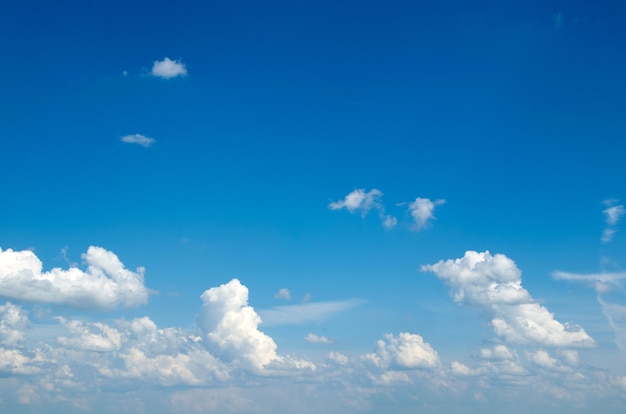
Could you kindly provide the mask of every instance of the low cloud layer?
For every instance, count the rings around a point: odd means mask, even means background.
[[[133,272],[127,269],[115,254],[100,247],[92,246],[81,256],[88,266],[86,272],[74,266],[66,270],[55,268],[49,271],[43,271],[43,264],[32,251],[0,250],[0,296],[10,299],[37,303],[63,305],[86,309],[111,309],[123,307],[135,307],[147,303],[149,291],[144,284],[144,268],[140,267]]]

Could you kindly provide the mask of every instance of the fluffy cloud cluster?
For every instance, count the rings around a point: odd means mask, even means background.
[[[534,301],[529,292],[521,286],[521,272],[512,260],[501,254],[492,255],[488,252],[467,251],[463,258],[441,261],[435,264],[422,266],[422,270],[433,272],[450,286],[454,302],[480,308],[482,314],[487,316],[496,334],[508,341],[515,343],[532,343],[557,347],[586,347],[595,345],[593,339],[580,327],[559,322],[547,309]]]
[[[136,144],[147,148],[153,145],[156,141],[154,138],[148,137],[141,134],[132,134],[126,135],[121,137],[120,140],[125,143]]]
[[[386,334],[384,338],[386,341],[382,339],[377,341],[376,351],[365,355],[364,359],[370,362],[378,368],[385,369],[389,368],[398,370],[423,368],[430,369],[437,367],[440,363],[438,353],[427,343],[423,339],[420,335],[403,332],[396,337],[391,334]]]
[[[87,272],[72,266],[67,271],[57,268],[44,272],[42,263],[32,251],[0,250],[0,296],[11,299],[47,304],[56,304],[88,309],[111,309],[121,307],[134,307],[147,303],[149,291],[144,284],[144,268],[139,268],[134,272],[127,269],[115,254],[100,247],[91,246],[82,257],[88,266]]]
[[[157,60],[153,62],[151,73],[153,76],[158,77],[165,79],[173,78],[179,76],[187,76],[187,71],[186,67],[180,60],[172,60],[167,57],[160,61]]]
[[[333,343],[333,341],[326,337],[311,333],[308,333],[304,338],[304,340],[310,343],[319,344],[329,344]]]
[[[0,305],[0,345],[9,346],[14,346],[23,342],[25,337],[24,332],[28,325],[28,318],[26,312],[20,307],[10,303],[6,303],[5,305]]]

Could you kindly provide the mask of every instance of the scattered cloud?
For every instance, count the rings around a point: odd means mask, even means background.
[[[616,232],[616,227],[626,212],[623,205],[615,205],[619,201],[615,199],[608,199],[603,201],[603,204],[607,206],[607,207],[603,212],[605,216],[606,227],[604,228],[602,233],[601,240],[604,243],[608,243],[612,241]]]
[[[291,300],[291,293],[289,289],[285,288],[281,288],[275,295],[274,297],[278,299]]]
[[[434,211],[435,207],[445,204],[445,199],[439,199],[432,201],[427,198],[423,198],[417,197],[413,202],[409,203],[409,211],[414,221],[414,226],[415,230],[420,230],[426,227],[430,221],[435,220]]]
[[[377,210],[382,223],[385,229],[393,229],[397,224],[397,220],[395,217],[385,214],[385,210],[381,200],[383,193],[377,189],[373,189],[367,192],[363,189],[356,189],[344,197],[343,200],[332,202],[327,207],[332,210],[338,210],[345,209],[352,213],[359,211],[361,212],[361,216],[364,217],[373,209]]]
[[[7,302],[5,305],[0,305],[0,345],[9,346],[14,346],[22,344],[24,342],[25,336],[24,332],[29,324],[27,313],[19,306]]]
[[[341,301],[315,302],[310,302],[296,305],[278,306],[269,309],[259,310],[264,325],[303,324],[325,320],[339,313],[350,309],[365,302],[359,299],[349,299]]]
[[[564,324],[554,319],[553,315],[543,306],[534,301],[528,291],[521,286],[521,272],[512,260],[501,254],[491,255],[488,251],[480,253],[468,250],[462,258],[452,260],[440,261],[436,264],[422,266],[422,271],[430,271],[450,286],[452,295],[455,302],[477,308],[489,321],[496,334],[511,343],[533,343],[546,346],[559,347],[589,347],[594,345],[594,341],[581,327],[568,323]]]
[[[115,254],[100,247],[90,246],[82,257],[88,266],[86,271],[71,266],[67,271],[57,268],[44,272],[42,263],[32,251],[0,250],[0,296],[11,299],[38,303],[64,305],[84,309],[112,309],[122,307],[136,307],[147,303],[149,291],[144,284],[144,268],[140,267],[134,272],[127,269]]]
[[[132,134],[126,135],[121,137],[120,140],[125,143],[137,144],[146,148],[151,146],[157,141],[153,138],[147,137],[141,134]]]
[[[324,336],[317,335],[312,333],[308,333],[304,338],[304,340],[310,343],[319,344],[330,344],[334,342],[328,338]]]
[[[153,66],[151,71],[151,75],[165,79],[168,79],[180,76],[187,76],[187,70],[185,64],[178,60],[172,60],[167,57],[166,56],[163,60],[159,61],[158,60],[153,62]]]

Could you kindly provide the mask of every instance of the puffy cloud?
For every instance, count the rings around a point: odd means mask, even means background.
[[[186,67],[180,60],[172,60],[167,57],[166,56],[163,60],[159,61],[158,60],[153,62],[153,66],[151,72],[152,76],[159,77],[165,79],[173,78],[179,76],[187,76],[187,71]]]
[[[308,333],[304,338],[304,340],[310,343],[319,344],[330,344],[334,342],[328,338],[324,336],[317,335],[312,333]]]
[[[441,261],[435,264],[422,266],[422,271],[431,271],[448,284],[455,302],[481,308],[481,314],[488,316],[496,334],[513,343],[533,343],[557,347],[586,347],[595,345],[593,339],[580,327],[569,324],[562,324],[544,307],[533,301],[530,293],[521,286],[521,272],[512,260],[501,254],[491,255],[488,251],[481,253],[469,250],[462,258],[451,260]]]
[[[132,134],[126,135],[121,137],[120,140],[125,143],[136,144],[147,148],[153,145],[156,141],[154,138],[148,137],[141,134]]]
[[[206,339],[215,345],[214,349],[219,356],[235,363],[240,363],[249,368],[259,370],[273,361],[281,359],[276,353],[277,347],[273,339],[257,329],[262,320],[252,307],[248,306],[248,289],[237,280],[233,279],[228,283],[205,291],[201,297],[203,304],[198,317],[198,324]]]
[[[420,230],[424,228],[431,220],[435,219],[434,214],[434,210],[436,206],[442,205],[445,203],[445,199],[439,199],[432,201],[427,198],[421,198],[419,197],[409,204],[409,211],[414,220],[415,225],[414,226],[415,230]]]
[[[291,294],[290,290],[285,288],[281,288],[275,295],[274,297],[278,299],[280,299],[291,300]]]
[[[97,322],[93,323],[86,323],[76,320],[68,320],[64,318],[58,318],[59,321],[69,329],[73,336],[67,337],[62,336],[57,338],[57,342],[63,347],[82,351],[111,352],[120,348],[122,340],[122,336],[119,331],[105,324]]]
[[[0,345],[9,346],[15,346],[20,344],[25,340],[24,332],[29,323],[27,313],[20,307],[7,302],[5,305],[0,305]]]
[[[348,364],[349,362],[349,358],[345,355],[338,352],[331,351],[328,355],[327,359],[335,364],[343,366]]]
[[[134,307],[147,303],[149,290],[144,286],[144,268],[140,267],[134,272],[127,269],[115,254],[100,247],[91,246],[82,256],[89,267],[86,272],[74,267],[64,270],[57,268],[44,272],[42,263],[32,251],[0,250],[0,296],[30,302],[66,305],[79,308],[111,309],[119,307]]]
[[[532,361],[536,364],[541,367],[550,369],[554,368],[558,365],[558,361],[554,358],[547,352],[544,350],[539,350],[535,352],[527,354],[528,359]]]
[[[387,340],[378,340],[375,352],[364,355],[363,359],[382,369],[392,368],[393,369],[415,369],[419,368],[428,369],[432,369],[440,365],[439,356],[435,350],[427,343],[423,339],[420,335],[408,333],[400,333],[398,337],[394,337],[392,334],[387,334],[383,337]]]
[[[385,210],[381,200],[383,193],[377,189],[373,189],[367,192],[363,189],[357,189],[346,195],[343,200],[332,202],[327,207],[332,210],[337,210],[346,209],[352,213],[359,211],[361,212],[361,216],[364,217],[373,209],[377,210],[382,223],[385,229],[393,229],[397,224],[397,219],[394,217],[389,215],[385,215]]]
[[[325,320],[338,313],[352,308],[365,302],[359,299],[349,299],[341,301],[315,302],[309,302],[296,305],[278,306],[268,309],[258,311],[261,315],[264,325],[301,324]]]

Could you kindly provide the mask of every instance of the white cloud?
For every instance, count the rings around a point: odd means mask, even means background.
[[[186,67],[180,60],[172,60],[166,57],[160,61],[154,61],[151,73],[153,76],[158,77],[165,79],[173,78],[179,76],[187,76],[187,71]]]
[[[335,364],[343,366],[348,364],[350,360],[347,356],[338,352],[331,351],[328,355],[327,359]]]
[[[5,305],[0,305],[0,345],[11,346],[22,344],[25,338],[24,333],[29,324],[27,313],[19,306],[14,305],[10,303],[6,303]]]
[[[393,228],[397,225],[397,220],[395,217],[385,214],[385,210],[381,200],[383,193],[377,189],[373,189],[367,192],[363,189],[357,189],[346,195],[343,200],[332,202],[327,207],[332,210],[338,210],[345,209],[352,213],[359,211],[361,212],[361,216],[364,217],[373,209],[377,210],[380,219],[385,229],[389,230]]]
[[[71,332],[72,336],[68,337],[61,336],[57,338],[57,342],[65,348],[83,351],[108,352],[117,350],[121,347],[122,337],[121,333],[117,330],[105,324],[97,322],[91,323],[86,323],[76,320],[68,320],[59,316],[58,320]]]
[[[618,200],[613,199],[609,199],[602,202],[608,207],[603,211],[607,227],[603,230],[601,240],[604,243],[608,243],[612,241],[617,230],[615,228],[622,218],[626,212],[623,205],[615,205]]]
[[[153,145],[156,141],[156,139],[145,136],[141,134],[132,134],[126,135],[121,137],[120,140],[125,143],[136,144],[147,148]]]
[[[384,218],[383,223],[383,227],[386,229],[393,229],[397,224],[397,220],[395,217],[388,215],[387,214]]]
[[[304,338],[304,340],[310,343],[319,344],[330,344],[334,342],[328,338],[324,336],[317,335],[312,333],[308,333]]]
[[[423,339],[420,335],[402,332],[397,338],[391,334],[387,334],[383,337],[387,340],[378,340],[375,352],[364,355],[363,359],[382,369],[415,369],[419,368],[428,369],[432,369],[440,365],[439,356],[435,350],[427,343]]]
[[[422,266],[422,271],[431,271],[450,286],[454,301],[479,308],[482,314],[488,317],[496,334],[513,343],[533,343],[557,347],[586,347],[594,345],[594,341],[581,327],[561,323],[544,307],[534,301],[529,293],[521,284],[521,272],[512,260],[501,254],[491,255],[488,251],[481,253],[469,251],[460,259],[441,261],[435,264]]]
[[[291,293],[289,289],[285,288],[281,288],[275,295],[274,297],[278,299],[291,300]]]
[[[409,203],[409,211],[414,220],[415,224],[415,229],[418,230],[423,229],[430,221],[435,219],[434,214],[434,210],[436,206],[443,205],[446,201],[443,199],[439,199],[432,201],[427,198],[423,198],[417,197],[414,202]]]
[[[134,272],[127,270],[115,254],[100,247],[90,246],[82,256],[88,266],[87,272],[74,267],[64,270],[57,268],[44,272],[42,263],[33,252],[26,250],[22,251],[4,250],[0,249],[0,296],[29,302],[55,304],[88,309],[111,309],[119,307],[134,307],[147,303],[149,290],[144,286],[144,269],[140,267]]]
[[[373,208],[380,208],[381,204],[380,199],[384,193],[376,189],[373,189],[366,193],[364,189],[357,189],[345,196],[344,200],[329,203],[329,209],[334,210],[346,209],[350,212],[361,211],[362,216],[365,216]]]
[[[235,363],[239,363],[254,370],[260,370],[273,361],[281,359],[276,353],[277,346],[271,337],[258,330],[261,319],[252,307],[248,306],[248,289],[237,280],[233,279],[228,283],[205,291],[201,297],[203,304],[198,317],[198,324],[206,339],[215,345],[212,349],[222,358]]]
[[[264,325],[302,324],[319,321],[327,319],[336,314],[354,307],[365,302],[363,300],[355,299],[348,299],[350,300],[321,302],[309,302],[297,305],[277,306],[270,309],[259,310]]]

